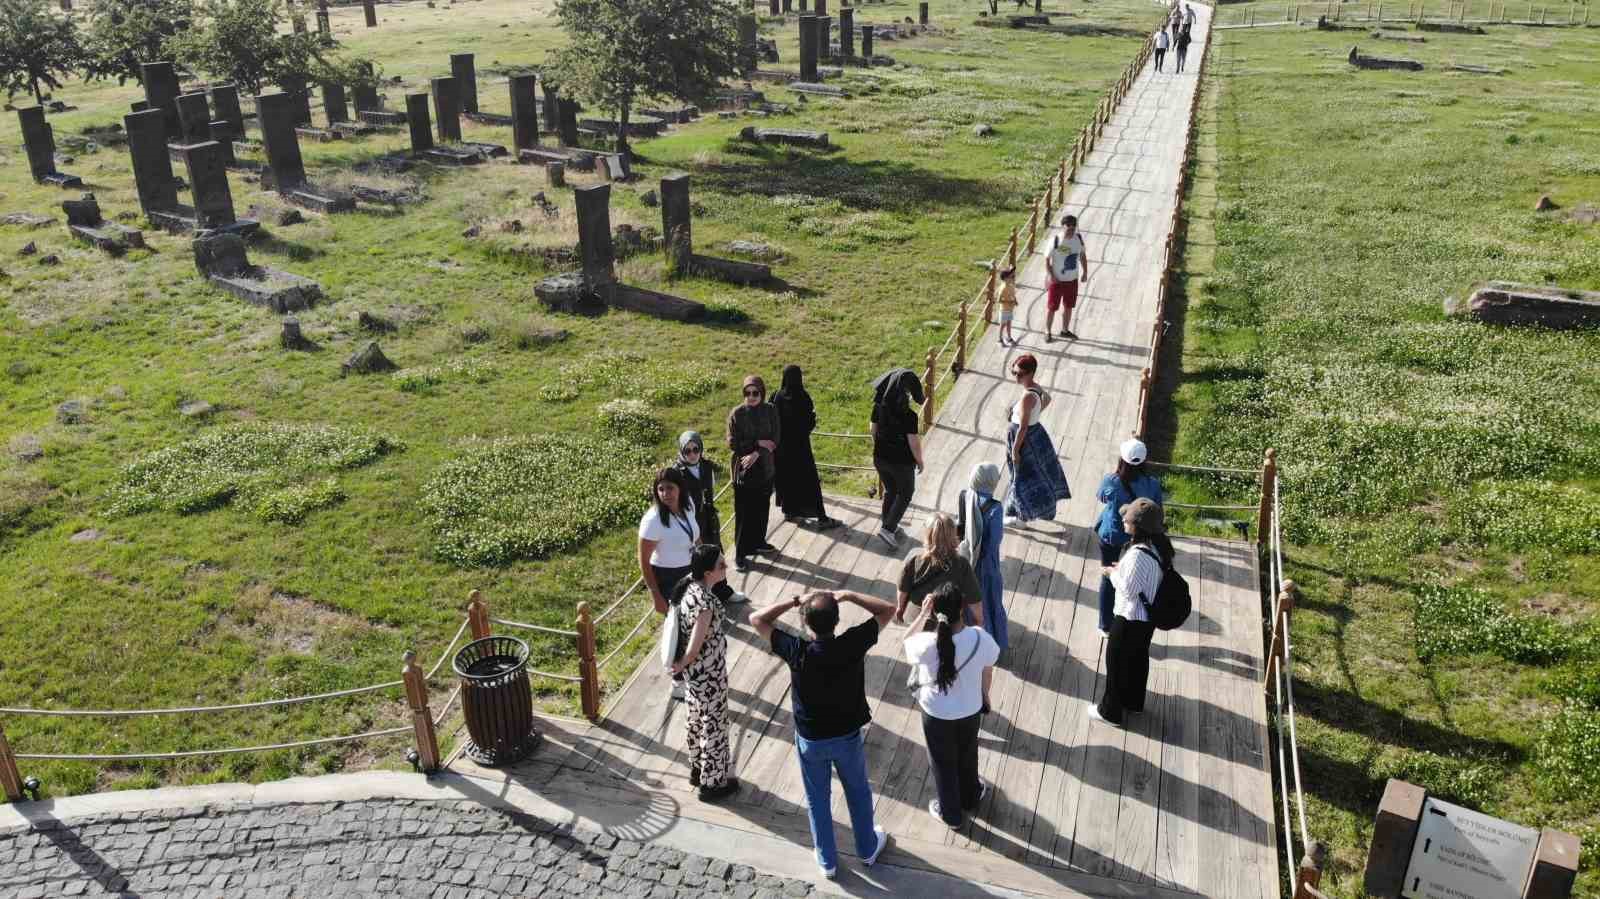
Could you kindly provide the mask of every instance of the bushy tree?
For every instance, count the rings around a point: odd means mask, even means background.
[[[195,17],[195,0],[97,0],[89,9],[85,40],[88,57],[87,74],[93,77],[116,78],[119,84],[141,79],[140,63],[172,59],[170,43],[173,37],[190,30]]]
[[[316,62],[323,51],[315,35],[280,32],[280,26],[286,23],[281,5],[275,0],[198,0],[194,26],[171,40],[173,55],[187,67],[214,79],[231,81],[247,94],[259,93],[264,84],[290,84],[310,82],[314,78]]]
[[[737,31],[738,9],[728,0],[556,0],[558,18],[571,43],[555,52],[550,72],[563,89],[586,98],[615,114],[618,122],[617,153],[628,153],[626,130],[631,110],[642,100],[665,96],[687,102],[700,100],[738,70],[740,50]]]
[[[0,0],[0,83],[9,98],[24,92],[30,93],[42,104],[44,88],[57,89],[61,86],[60,78],[76,72],[85,63],[85,53],[76,24],[71,18],[58,15],[51,11],[44,0]]]

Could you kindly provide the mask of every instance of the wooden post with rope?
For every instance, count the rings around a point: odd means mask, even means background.
[[[1067,162],[1064,158],[1059,167],[1059,183],[1058,187],[1059,191],[1061,204],[1064,206],[1067,198],[1067,183],[1069,179]]]
[[[1018,229],[1013,228],[1011,234],[1007,252],[1007,268],[1015,269],[1017,260],[1018,250]]]
[[[483,639],[491,635],[491,625],[487,605],[479,590],[473,589],[469,595],[468,611],[469,630],[473,640]]]
[[[1293,899],[1324,899],[1325,895],[1319,889],[1322,869],[1325,865],[1328,851],[1327,846],[1319,841],[1313,841],[1307,846],[1296,873],[1296,885]]]
[[[1142,370],[1140,382],[1140,398],[1138,411],[1137,428],[1134,436],[1142,439],[1146,430],[1150,391],[1152,382],[1152,373],[1150,367],[1146,367]]]
[[[425,672],[416,664],[416,651],[407,649],[403,655],[404,667],[402,672],[406,695],[411,714],[419,768],[427,774],[439,770],[441,759],[432,715],[428,702],[428,691]]]
[[[0,788],[8,801],[17,802],[23,798],[22,781],[14,754],[6,737],[3,726],[0,724]]]
[[[1276,672],[1281,665],[1284,647],[1284,623],[1291,618],[1297,596],[1297,587],[1292,580],[1286,580],[1277,597],[1272,619],[1266,663],[1264,667],[1263,689],[1269,692]]]
[[[991,262],[990,270],[983,289],[984,304],[983,309],[984,323],[989,324],[994,323],[994,308],[997,300],[996,283],[998,276],[998,269],[995,262]]]
[[[1267,546],[1269,539],[1270,530],[1273,525],[1273,511],[1277,487],[1276,450],[1269,447],[1266,451],[1261,476],[1261,497],[1257,525],[1258,530],[1257,539],[1258,546]]]
[[[1035,252],[1040,218],[1040,198],[1035,198],[1030,217],[1028,231],[1027,253],[1030,255]]]
[[[925,397],[922,406],[922,430],[924,434],[931,431],[935,410],[935,395],[936,381],[935,377],[936,349],[930,347],[927,351],[923,376],[923,385]]]
[[[591,722],[597,722],[600,717],[600,683],[596,656],[595,627],[588,602],[578,604],[575,628],[577,632],[576,641],[579,660],[580,688],[580,702],[583,715]]]
[[[963,300],[960,305],[957,329],[955,358],[951,366],[952,373],[958,376],[964,371],[965,367],[968,332],[969,301]]]
[[[1043,203],[1044,214],[1047,220],[1055,204],[1054,194],[1055,186],[1055,179],[1050,177],[1047,181],[1047,188]]]

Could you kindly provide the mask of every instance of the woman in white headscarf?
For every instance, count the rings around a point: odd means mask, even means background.
[[[1004,508],[1000,500],[993,495],[1000,478],[1000,468],[992,463],[977,463],[972,469],[968,487],[960,492],[959,524],[962,540],[962,550],[974,567],[982,594],[983,626],[1002,650],[1008,647],[1007,628],[1008,618],[1003,605],[1004,589],[1000,568],[1000,544],[1004,531]]]

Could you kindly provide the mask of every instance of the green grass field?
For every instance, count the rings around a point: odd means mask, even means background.
[[[0,706],[118,708],[230,703],[348,687],[394,678],[408,646],[431,662],[460,621],[467,591],[483,589],[496,615],[568,628],[578,601],[604,607],[635,577],[632,530],[644,498],[566,551],[479,568],[446,561],[422,498],[450,462],[482,457],[493,440],[565,433],[599,440],[601,403],[691,381],[652,400],[665,437],[642,448],[651,459],[669,458],[671,434],[696,427],[715,444],[744,372],[762,372],[774,385],[784,363],[802,363],[826,430],[863,430],[868,380],[890,365],[913,364],[950,334],[955,305],[981,286],[979,261],[994,256],[1158,11],[1136,0],[1073,10],[1066,21],[1104,30],[1073,36],[970,27],[976,8],[935,1],[934,19],[954,32],[878,45],[899,64],[848,76],[862,96],[802,103],[780,87],[767,92],[794,112],[768,120],[707,118],[637,146],[643,179],[613,188],[613,220],[660,225],[640,196],[674,169],[694,175],[696,246],[717,253],[729,239],[760,239],[781,248],[778,289],[741,289],[699,279],[667,283],[659,255],[624,263],[624,279],[708,302],[712,322],[686,326],[617,312],[594,320],[545,314],[532,292],[545,267],[535,251],[573,239],[570,190],[547,188],[542,169],[505,164],[387,179],[350,173],[352,165],[404,145],[404,134],[302,146],[313,179],[421,188],[429,199],[396,214],[358,213],[279,228],[250,249],[253,260],[319,279],[330,301],[299,317],[320,352],[280,350],[278,318],[200,283],[185,240],[147,232],[152,248],[116,261],[71,241],[61,223],[39,230],[0,225],[0,359],[0,675]],[[430,9],[419,3],[382,6],[380,29],[361,28],[359,7],[335,10],[335,32],[406,85],[388,87],[391,105],[447,69],[449,52],[476,52],[484,109],[507,111],[505,82],[487,71],[537,63],[560,38],[546,7],[489,0]],[[405,721],[395,693],[277,710],[188,719],[5,719],[18,752],[130,752],[260,743],[361,731]],[[53,795],[167,783],[270,779],[295,773],[402,764],[398,738],[363,745],[182,762],[99,766],[25,763]],[[68,193],[30,183],[14,117],[0,118],[0,212],[52,213]],[[126,150],[63,148],[108,215],[137,209]],[[80,110],[51,118],[59,138],[118,121],[139,88],[99,83],[59,91]],[[359,311],[379,313],[399,326],[381,345],[409,375],[340,378],[339,363],[369,338],[355,327]],[[750,122],[827,129],[840,148],[830,153],[753,151],[729,140]],[[534,639],[536,666],[571,673],[574,653],[562,640]],[[541,461],[522,454],[477,470],[513,480],[538,475]],[[602,654],[631,627],[648,602],[635,599],[599,635]],[[278,204],[237,172],[231,178],[236,210]],[[915,17],[916,5],[901,1],[859,9],[858,23]],[[257,429],[227,460],[205,455],[225,428]],[[862,463],[862,446],[818,441],[822,461]],[[605,674],[614,687],[648,645],[642,639]],[[55,407],[72,399],[86,404],[82,424],[58,424]],[[13,253],[30,240],[62,262],[53,268]],[[468,137],[510,143],[509,129],[464,125]],[[551,326],[571,331],[566,341],[540,347],[529,337]],[[546,707],[572,713],[576,694],[550,688]],[[193,399],[215,404],[211,417],[186,418],[178,408]],[[258,430],[279,424],[339,429],[271,436]],[[543,190],[562,210],[548,223],[531,198]],[[795,57],[794,25],[778,33],[787,68]],[[843,479],[831,489],[863,492],[865,481]],[[995,125],[994,137],[973,137],[976,122]],[[519,235],[499,230],[512,217],[527,226]],[[584,471],[586,483],[607,484],[605,471]]]
[[[1485,36],[1429,34],[1424,44],[1289,28],[1218,32],[1189,209],[1183,373],[1172,416],[1159,423],[1180,461],[1257,466],[1262,445],[1279,450],[1291,575],[1304,591],[1294,622],[1298,732],[1313,836],[1330,844],[1333,862],[1322,886],[1335,896],[1358,896],[1373,814],[1387,777],[1408,779],[1443,797],[1523,823],[1559,827],[1584,838],[1585,864],[1576,895],[1600,895],[1594,858],[1600,824],[1600,624],[1600,335],[1491,328],[1444,317],[1442,303],[1489,278],[1600,289],[1600,227],[1570,217],[1581,204],[1600,205],[1600,30],[1497,28]],[[1418,58],[1424,72],[1357,72],[1343,60],[1353,42],[1368,54]],[[1481,63],[1509,71],[1491,77],[1445,70],[1443,63]],[[1563,208],[1536,214],[1533,204],[1546,193]]]

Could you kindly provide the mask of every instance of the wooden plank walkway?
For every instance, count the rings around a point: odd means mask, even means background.
[[[1102,640],[1097,630],[1098,545],[1090,528],[1098,510],[1092,492],[1136,423],[1140,373],[1151,333],[1162,248],[1182,155],[1194,76],[1156,75],[1148,65],[1071,189],[1065,209],[1078,215],[1088,243],[1092,273],[1073,325],[1078,341],[1044,343],[1044,237],[1019,276],[1018,348],[1000,348],[990,332],[980,342],[927,440],[926,463],[906,525],[915,538],[930,510],[951,510],[975,462],[1003,460],[1006,411],[1020,391],[1005,375],[1015,355],[1031,351],[1056,402],[1043,414],[1075,490],[1056,521],[1007,532],[1002,551],[1011,644],[997,669],[981,739],[981,771],[997,789],[960,832],[951,832],[924,810],[932,793],[918,711],[903,686],[908,667],[899,658],[901,629],[892,627],[869,658],[867,686],[874,713],[866,744],[878,819],[896,838],[888,864],[954,873],[970,883],[1052,895],[1276,897],[1278,868],[1262,690],[1262,616],[1254,548],[1233,540],[1179,539],[1179,566],[1195,589],[1196,612],[1183,629],[1156,635],[1147,711],[1124,730],[1090,722],[1084,710],[1099,692],[1103,674]],[[729,656],[733,752],[744,791],[721,808],[699,804],[685,780],[683,705],[668,701],[668,680],[650,660],[635,674],[600,725],[547,720],[548,745],[531,760],[508,771],[489,771],[459,761],[456,770],[490,781],[523,783],[634,835],[672,826],[660,810],[720,828],[729,840],[743,833],[783,836],[801,854],[811,852],[788,703],[789,675],[749,628],[749,607],[735,609]],[[833,496],[829,510],[847,526],[823,534],[780,523],[771,536],[783,556],[733,579],[759,606],[806,590],[837,587],[892,599],[899,566],[916,541],[892,553],[875,538],[877,503]],[[834,809],[842,854],[852,847],[843,800],[836,784]],[[1210,10],[1197,4],[1197,32],[1205,33]],[[864,617],[858,608],[845,607],[845,626]]]

